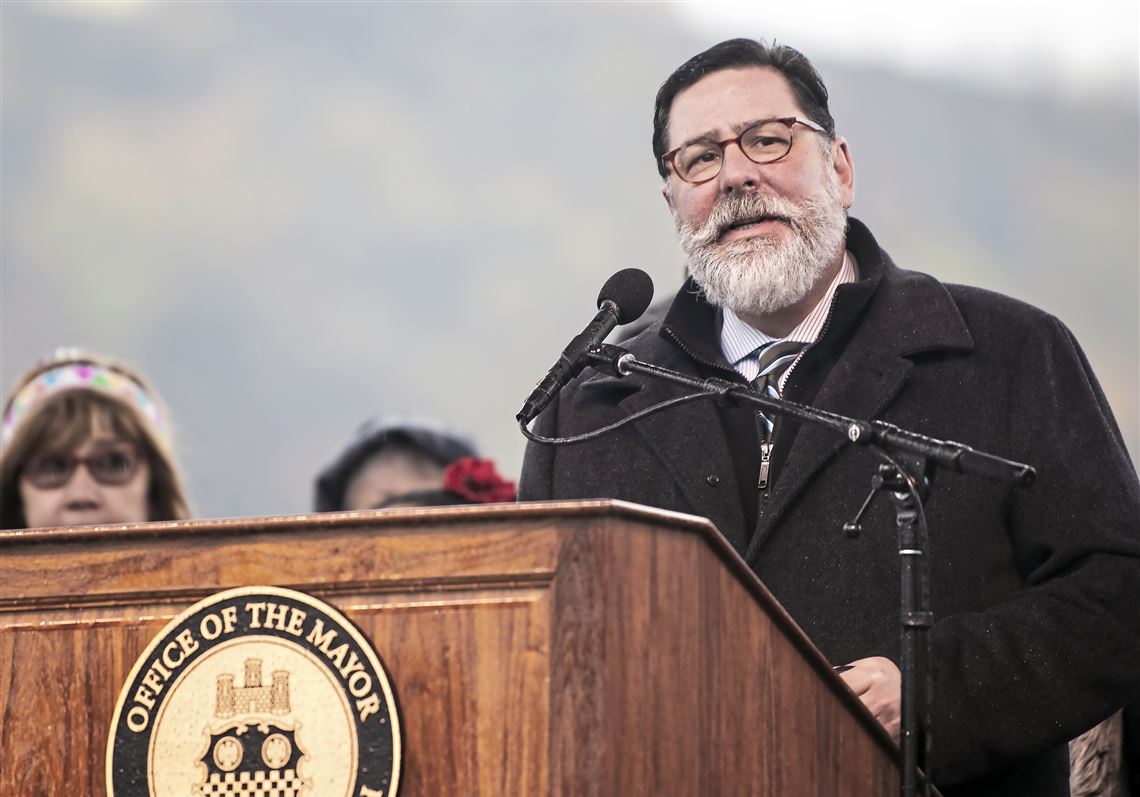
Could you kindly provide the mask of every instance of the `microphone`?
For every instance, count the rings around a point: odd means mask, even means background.
[[[653,285],[650,277],[642,269],[626,268],[612,275],[602,287],[598,297],[599,311],[587,327],[570,342],[554,365],[527,398],[515,419],[524,425],[530,422],[550,403],[560,390],[576,376],[587,363],[587,353],[590,348],[601,344],[615,326],[632,322],[641,316],[649,306],[653,293]]]

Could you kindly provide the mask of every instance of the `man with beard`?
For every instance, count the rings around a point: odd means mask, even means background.
[[[639,359],[698,376],[732,380],[770,394],[861,419],[877,418],[1036,466],[1039,480],[1031,490],[941,471],[926,509],[931,537],[934,762],[935,782],[948,795],[1068,795],[1066,742],[1140,694],[1140,613],[1123,602],[1140,595],[1140,486],[1107,403],[1071,333],[1057,319],[1015,300],[978,289],[948,285],[895,265],[863,224],[845,215],[854,195],[853,159],[828,110],[826,89],[811,63],[796,50],[737,39],[717,45],[681,66],[659,89],[654,116],[653,152],[691,273],[665,317],[625,344]],[[860,533],[846,534],[842,524],[857,512],[879,462],[874,455],[821,428],[757,413],[751,408],[703,401],[661,411],[588,443],[558,448],[528,446],[519,492],[522,500],[611,497],[709,517],[828,658],[852,667],[841,676],[896,739],[899,725],[898,560],[893,507],[883,498],[873,504]],[[568,436],[599,428],[687,391],[639,376],[619,379],[588,368],[536,422],[541,435]]]

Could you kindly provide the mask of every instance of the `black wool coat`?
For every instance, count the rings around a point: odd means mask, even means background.
[[[1027,491],[982,478],[941,471],[926,502],[935,625],[932,631],[934,777],[945,795],[1068,795],[1068,762],[1065,743],[1140,694],[1140,485],[1104,395],[1072,334],[1055,318],[1023,303],[982,289],[942,284],[930,276],[897,268],[861,222],[851,220],[847,244],[859,263],[860,281],[839,287],[824,334],[790,374],[784,396],[855,418],[879,419],[1035,466],[1038,482]],[[700,400],[660,412],[591,442],[558,448],[529,444],[520,481],[520,500],[610,497],[707,517],[715,524],[828,658],[837,663],[880,654],[898,661],[898,557],[893,508],[883,495],[875,500],[858,536],[848,537],[841,528],[863,501],[879,461],[873,454],[818,426],[781,426],[780,439],[789,440],[782,466],[754,527],[747,526],[740,492],[738,427],[727,423],[710,401]],[[738,378],[720,353],[717,314],[688,283],[678,294],[667,317],[625,344],[639,359],[698,376]],[[588,368],[539,419],[535,430],[551,437],[590,431],[686,391],[636,375],[621,380]]]

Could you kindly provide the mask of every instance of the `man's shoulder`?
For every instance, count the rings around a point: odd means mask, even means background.
[[[648,389],[648,395],[654,395],[662,390],[668,390],[668,383],[652,380],[640,375],[621,377],[611,374],[601,368],[589,365],[560,392],[560,411],[578,415],[592,408],[613,405],[635,393]],[[677,370],[689,371],[684,354],[676,344],[666,338],[662,333],[664,321],[660,318],[631,337],[622,339],[616,345],[632,354],[639,361]]]
[[[992,316],[996,320],[1008,324],[1038,325],[1043,322],[1056,320],[1052,314],[1028,302],[991,289],[957,283],[942,283],[959,308],[974,315]]]
[[[849,245],[859,258],[874,273],[882,273],[883,279],[878,299],[890,305],[891,312],[900,312],[931,324],[945,319],[936,312],[928,313],[940,305],[946,309],[955,308],[972,332],[979,326],[1013,332],[1064,326],[1051,314],[1027,302],[993,290],[943,280],[926,272],[901,268],[880,245],[866,225],[852,217],[850,222]]]
[[[662,330],[664,323],[664,318],[658,318],[646,327],[630,337],[621,341],[620,347],[628,350],[635,355],[644,354],[661,350],[670,345],[662,336]]]
[[[977,343],[996,336],[1006,339],[1058,334],[1071,335],[1066,326],[1051,313],[1026,301],[991,289],[953,282],[946,282],[925,272],[902,269],[892,263],[888,271],[887,284],[891,286],[896,301],[927,304],[931,301],[948,301],[956,311]]]
[[[950,283],[945,286],[959,310],[977,345],[982,348],[1004,349],[1010,356],[1032,359],[1031,350],[1048,357],[1058,346],[1079,350],[1080,346],[1072,332],[1064,322],[1049,312],[1025,301],[993,290],[966,285]]]

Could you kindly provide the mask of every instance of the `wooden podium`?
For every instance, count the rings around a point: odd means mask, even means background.
[[[239,585],[272,585],[306,592],[338,608],[373,642],[386,666],[398,702],[403,751],[399,795],[541,795],[639,797],[666,795],[898,795],[897,749],[822,656],[710,524],[702,519],[611,501],[424,509],[0,533],[0,793],[7,795],[105,795],[105,750],[116,699],[137,657],[166,623],[202,597]]]

